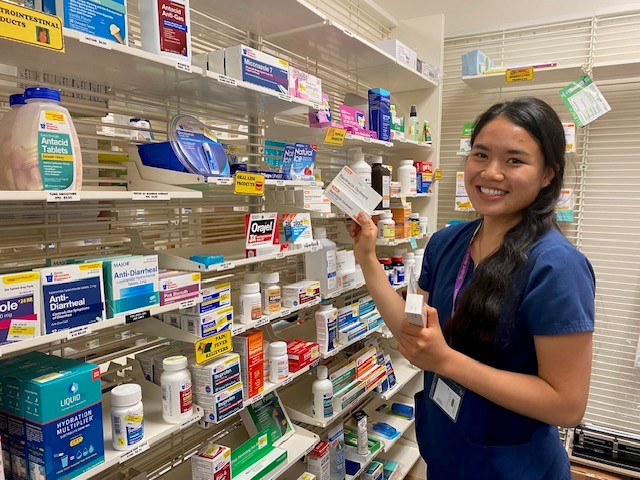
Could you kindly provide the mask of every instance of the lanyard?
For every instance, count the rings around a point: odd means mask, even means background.
[[[458,271],[455,282],[453,295],[452,310],[452,316],[455,309],[456,300],[461,289],[468,272],[471,260],[471,247],[472,243],[482,224],[482,221],[478,226],[474,232],[464,257]]]

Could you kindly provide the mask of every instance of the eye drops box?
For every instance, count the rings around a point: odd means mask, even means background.
[[[0,345],[11,343],[40,336],[41,332],[40,323],[40,274],[36,272],[24,272],[0,276]]]
[[[103,271],[101,262],[74,264],[40,269],[41,289],[41,306],[43,330],[45,334],[103,321],[105,316],[105,303],[103,283]]]

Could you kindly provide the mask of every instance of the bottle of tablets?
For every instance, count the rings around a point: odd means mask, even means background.
[[[126,384],[117,386],[111,390],[111,414],[112,436],[112,445],[115,450],[125,450],[143,441],[144,437],[144,421],[142,397],[142,390],[140,385],[136,384]]]
[[[166,357],[163,361],[163,372],[160,378],[160,382],[162,390],[162,396],[163,418],[167,423],[179,423],[188,419],[192,416],[192,394],[191,375],[187,368],[187,358],[182,355]]]

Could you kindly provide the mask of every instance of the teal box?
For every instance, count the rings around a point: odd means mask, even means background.
[[[138,255],[129,257],[108,259],[103,260],[103,269],[106,301],[108,317],[112,318],[118,315],[137,310],[159,306],[159,271],[157,255]]]

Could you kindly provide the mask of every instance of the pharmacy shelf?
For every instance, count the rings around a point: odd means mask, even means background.
[[[382,324],[375,328],[367,331],[367,332],[345,344],[340,344],[334,349],[326,353],[320,353],[322,359],[327,359],[332,357],[336,355],[348,347],[366,338],[372,334],[380,331],[382,327]]]
[[[265,480],[274,480],[278,478],[285,472],[292,467],[315,447],[320,440],[319,436],[301,427],[294,425],[295,434],[280,445],[278,447],[287,450],[287,461],[262,478]]]
[[[170,436],[198,422],[203,416],[202,410],[198,407],[190,418],[178,424],[168,424],[162,418],[162,392],[160,387],[145,380],[136,380],[142,387],[142,392],[144,404],[144,438],[142,442],[127,451],[119,451],[114,449],[112,445],[111,417],[110,413],[111,407],[111,394],[103,395],[102,407],[104,447],[105,451],[105,462],[74,478],[74,480],[87,480],[91,478],[96,478],[96,475],[113,466],[124,462],[149,449],[153,444]]]
[[[410,419],[398,416],[390,412],[391,403],[380,399],[375,399],[365,407],[365,411],[369,417],[368,431],[368,435],[373,438],[380,441],[382,446],[381,450],[385,453],[390,451],[404,434],[415,422],[415,417]],[[391,439],[386,438],[373,431],[372,425],[377,422],[383,422],[396,429],[399,433],[398,437]],[[415,406],[412,398],[399,395],[393,401],[411,406]]]
[[[391,448],[389,452],[385,453],[383,458],[389,460],[395,461],[401,464],[400,474],[401,472],[400,478],[404,478],[409,472],[420,458],[420,453],[417,444],[404,438],[399,438],[393,448]]]
[[[280,396],[290,418],[295,421],[324,428],[330,425],[339,418],[351,411],[360,401],[371,393],[381,383],[383,379],[380,380],[366,389],[364,393],[355,399],[341,410],[335,410],[331,418],[319,419],[313,416],[311,397],[311,387],[315,378],[311,376],[302,380],[286,391],[283,391]]]
[[[334,292],[328,293],[330,294],[325,294],[321,295],[322,299],[326,300],[339,297],[346,293],[354,291],[359,289],[365,286],[366,282],[363,280],[351,286],[347,287],[340,288]]]
[[[418,141],[400,137],[392,139],[393,145],[393,153],[402,154],[413,157],[430,153],[434,148],[433,143],[431,142]]]
[[[371,462],[373,461],[382,450],[382,448],[378,448],[376,451],[372,452],[370,451],[365,460],[361,462],[361,466],[355,474],[351,475],[347,474],[345,478],[348,480],[353,480],[360,477],[360,476]]]
[[[402,197],[407,198],[418,198],[433,197],[433,193],[417,193],[413,194],[395,194],[391,195],[391,198],[401,199]]]
[[[262,399],[266,395],[272,392],[284,387],[292,382],[296,379],[304,375],[311,370],[317,366],[321,362],[318,360],[313,363],[294,373],[290,373],[286,379],[282,381],[273,383],[265,379],[264,386],[264,390],[259,394],[249,398],[250,399],[245,400],[244,405],[246,407]]]
[[[180,192],[156,191],[125,191],[103,190],[85,190],[76,192],[66,191],[0,191],[0,202],[29,202],[27,201],[54,203],[97,201],[137,200],[152,201],[166,201],[174,199],[193,199],[202,198],[202,193],[194,191]]]
[[[534,69],[534,75],[533,80],[520,82],[506,82],[506,76],[504,72],[500,73],[484,74],[469,76],[462,76],[462,80],[473,89],[478,90],[501,88],[528,87],[532,85],[563,84],[567,84],[579,78],[583,74],[582,65],[574,64],[573,65],[539,68]]]
[[[275,320],[287,317],[299,311],[307,309],[317,305],[323,300],[320,296],[311,301],[295,307],[287,307],[283,308],[278,312],[268,315],[263,315],[260,319],[246,324],[234,323],[231,328],[232,335],[238,335],[248,330],[261,327],[270,323]]]
[[[382,399],[387,400],[391,399],[410,381],[417,375],[423,371],[414,366],[407,360],[395,349],[385,349],[386,353],[390,354],[397,382],[393,388],[384,393],[379,395]]]
[[[640,77],[640,59],[632,60],[610,62],[594,62],[592,69],[592,77],[595,82],[601,81],[625,79],[631,78]]]
[[[376,242],[376,246],[388,246],[386,247],[397,246],[402,244],[411,243],[413,239],[415,241],[424,239],[429,237],[429,234],[423,234],[409,238],[390,240],[392,241],[388,241],[377,239]]]

